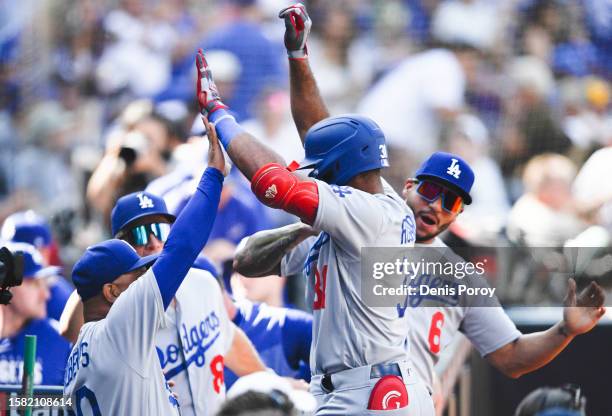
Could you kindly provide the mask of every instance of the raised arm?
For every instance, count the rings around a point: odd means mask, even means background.
[[[525,335],[493,352],[486,357],[489,362],[509,377],[516,378],[540,368],[546,365],[565,349],[574,338],[589,331],[594,327],[605,312],[604,303],[605,296],[601,287],[593,282],[577,297],[576,292],[576,284],[574,280],[570,279],[568,292],[565,303],[563,320],[547,330]]]
[[[285,166],[286,164],[282,157],[249,134],[240,126],[229,112],[227,106],[222,102],[212,76],[212,73],[203,52],[200,48],[196,56],[196,66],[198,73],[196,92],[201,114],[214,124],[221,143],[234,163],[243,174],[250,180],[257,171],[263,166],[270,163],[275,163]]]
[[[164,308],[167,308],[183,280],[207,241],[215,220],[223,182],[224,158],[214,128],[205,120],[210,145],[209,150],[208,167],[202,176],[196,191],[173,225],[163,250],[157,261],[153,264],[153,269],[162,297]]]
[[[245,242],[240,244],[235,253],[233,267],[239,273],[247,277],[258,277],[267,276],[273,274],[280,275],[280,265],[282,257],[303,241],[309,237],[318,234],[312,227],[302,223],[296,223],[275,229],[261,231],[254,234],[247,238]]]
[[[309,65],[306,43],[312,22],[305,8],[300,2],[281,10],[278,17],[283,19],[285,24],[285,33],[284,40],[288,55],[290,72],[290,95],[292,116],[303,144],[305,135],[309,128],[317,122],[329,117],[329,113],[317,87],[316,81]]]
[[[251,182],[251,189],[260,201],[270,207],[284,210],[297,216],[309,225],[315,221],[319,201],[317,187],[313,181],[305,180],[287,169],[284,161],[280,156],[244,131],[231,114],[227,111],[227,107],[221,100],[202,50],[199,50],[196,59],[196,66],[198,71],[197,88],[197,97],[202,115],[214,123],[220,140],[233,162],[238,168]]]

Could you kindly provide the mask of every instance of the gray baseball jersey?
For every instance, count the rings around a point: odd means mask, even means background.
[[[464,333],[482,356],[486,355],[515,340],[522,335],[501,307],[438,306],[433,307],[414,307],[405,312],[410,330],[409,341],[409,350],[415,367],[420,377],[430,388],[432,387],[434,367],[438,361],[441,354],[459,332]],[[437,237],[432,244],[415,244],[419,247],[448,247]]]
[[[370,194],[351,187],[332,185],[316,180],[319,196],[319,205],[313,226],[322,231],[309,250],[304,269],[308,278],[307,291],[307,302],[313,306],[313,336],[310,361],[312,374],[334,373],[346,369],[390,361],[405,359],[406,320],[398,316],[397,309],[392,307],[369,307],[360,297],[361,269],[360,251],[362,247],[408,247],[414,245],[415,225],[412,211],[387,183],[384,187],[384,194]]]
[[[176,306],[170,305],[165,313],[167,326],[159,331],[155,339],[157,352],[165,376],[175,382],[173,389],[177,394],[182,416],[203,415],[214,415],[225,398],[225,386],[223,380],[224,357],[232,344],[235,328],[227,315],[219,285],[213,276],[207,271],[191,268],[176,294]]]
[[[72,399],[72,408],[78,416],[85,415],[179,415],[178,403],[172,395],[164,377],[155,349],[155,340],[157,332],[165,325],[163,302],[152,267],[125,290],[112,306],[105,319],[87,323],[82,327],[67,363],[64,384],[64,396]]]

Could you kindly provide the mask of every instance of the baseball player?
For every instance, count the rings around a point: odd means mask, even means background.
[[[200,256],[190,269],[165,314],[167,326],[158,331],[155,339],[156,349],[166,379],[173,382],[181,410],[181,415],[213,415],[225,397],[224,364],[241,376],[265,370],[264,365],[244,332],[233,324],[227,314],[220,287],[212,273],[216,273],[213,265],[204,257]],[[175,220],[175,216],[169,213],[163,199],[147,192],[136,192],[121,197],[111,212],[112,235],[129,243],[141,257],[160,253],[167,238],[171,225]],[[78,303],[65,310],[65,322],[70,322],[70,328],[63,326],[62,333],[75,333],[74,328],[83,324],[77,321],[82,314]]]
[[[575,282],[570,280],[563,320],[549,330],[523,336],[506,315],[501,307],[469,308],[440,307],[436,308],[415,308],[408,313],[402,307],[398,308],[408,319],[414,362],[421,377],[431,386],[434,366],[443,348],[447,346],[456,332],[460,330],[465,333],[482,355],[505,374],[516,377],[544,366],[563,350],[575,336],[589,331],[605,313],[603,291],[594,282],[577,297],[575,291]],[[404,195],[415,216],[417,245],[443,245],[437,235],[446,229],[463,209],[463,205],[471,202],[470,191],[474,178],[471,168],[459,157],[438,151],[424,162],[414,179],[407,181]],[[291,101],[293,117],[301,137],[329,114],[317,90],[316,83],[308,64],[306,49],[306,40],[311,22],[303,6],[297,4],[283,10],[280,15],[286,22],[285,42],[290,58]],[[308,272],[314,237],[300,244],[313,231],[301,224],[285,234],[267,235],[262,241],[268,241],[268,247],[251,253],[250,258],[258,258],[256,273],[289,275],[294,274],[303,267]],[[292,255],[281,258],[282,254],[292,249]],[[258,246],[252,236],[251,248]],[[266,258],[274,259],[266,268]]]
[[[73,269],[73,281],[82,300],[85,321],[67,363],[64,382],[64,396],[72,399],[72,408],[77,414],[112,415],[179,415],[177,400],[172,394],[165,379],[156,352],[155,343],[158,332],[167,325],[164,313],[173,299],[190,268],[206,242],[214,221],[223,181],[224,159],[213,129],[208,126],[209,147],[209,166],[203,174],[197,191],[174,224],[161,253],[142,257],[125,241],[114,239],[89,247]],[[194,343],[217,322],[211,317],[208,323],[190,331],[188,342]]]
[[[389,414],[434,414],[431,397],[414,373],[403,349],[407,324],[404,317],[399,317],[396,308],[371,308],[360,297],[360,251],[362,247],[375,246],[410,247],[414,242],[414,218],[411,211],[391,188],[381,180],[381,169],[388,166],[384,134],[372,120],[359,116],[330,117],[313,126],[305,136],[306,162],[286,168],[282,158],[243,130],[220,99],[203,53],[199,51],[195,61],[198,71],[197,94],[202,114],[215,123],[219,137],[234,164],[251,182],[251,188],[260,201],[273,208],[281,209],[298,216],[303,222],[323,231],[311,251],[308,272],[307,298],[313,307],[313,338],[310,361],[312,374],[311,391],[319,402],[317,415],[370,414],[387,409]],[[312,169],[307,180],[292,171],[297,167]]]
[[[420,303],[407,302],[398,306],[400,311],[407,316],[410,331],[409,338],[410,353],[419,376],[426,382],[431,392],[433,386],[434,368],[442,351],[451,344],[454,337],[460,332],[467,337],[483,357],[505,374],[515,378],[544,366],[558,355],[576,335],[588,332],[598,321],[605,311],[602,307],[604,300],[602,289],[594,282],[577,297],[575,291],[575,282],[570,280],[563,320],[549,330],[525,335],[521,334],[501,307],[482,307],[452,306],[457,302],[450,297],[437,306],[420,307]],[[403,193],[407,204],[412,208],[416,218],[416,247],[448,248],[438,235],[450,226],[463,209],[463,205],[472,201],[469,192],[474,179],[468,164],[459,157],[438,151],[425,161],[418,170],[415,178],[408,179]],[[308,252],[315,240],[310,227],[300,224],[256,233],[248,239],[236,257],[241,263],[237,265],[243,274],[274,273],[290,275],[300,272],[307,260]],[[460,180],[446,173],[452,163],[454,159],[465,180]],[[415,285],[428,284],[428,280],[418,277],[411,281]]]

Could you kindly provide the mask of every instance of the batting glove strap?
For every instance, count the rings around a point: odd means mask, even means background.
[[[287,54],[290,60],[291,59],[306,59],[308,56],[307,48],[302,49],[304,50],[297,50],[293,51],[287,50]]]

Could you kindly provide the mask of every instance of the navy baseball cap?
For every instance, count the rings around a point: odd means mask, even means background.
[[[117,202],[111,213],[111,219],[112,235],[115,236],[125,227],[136,220],[143,217],[153,215],[161,215],[166,217],[171,223],[177,218],[168,212],[167,206],[162,198],[148,192],[135,192],[121,197]]]
[[[90,247],[85,252],[73,268],[72,279],[79,295],[83,301],[91,298],[100,293],[104,284],[112,282],[120,276],[148,265],[153,264],[160,254],[155,254],[144,257],[140,257],[134,249],[126,241],[115,239],[111,239]]]
[[[52,236],[50,227],[45,219],[31,210],[19,212],[13,214],[6,218],[2,226],[0,233],[1,238],[8,241],[27,243],[32,245],[37,248],[46,247],[50,245],[52,241]]]
[[[21,253],[23,256],[24,269],[23,274],[24,279],[34,279],[48,277],[56,275],[61,272],[61,267],[51,266],[46,267],[44,263],[43,258],[39,251],[32,245],[27,243],[11,242],[4,245],[13,253]]]
[[[420,180],[430,180],[448,188],[456,192],[461,196],[465,204],[469,205],[472,201],[470,191],[474,182],[474,173],[470,166],[459,156],[443,152],[435,152],[420,166],[416,173],[416,178]]]

